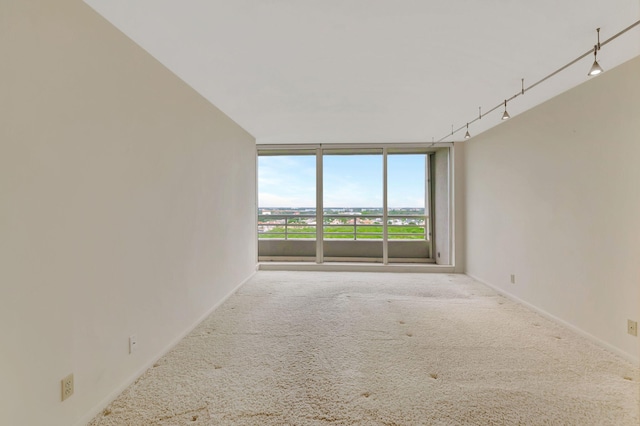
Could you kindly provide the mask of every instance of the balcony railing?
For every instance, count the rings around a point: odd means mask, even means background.
[[[324,214],[323,231],[324,239],[347,239],[351,240],[378,239],[383,239],[383,223],[384,219],[382,215],[348,215]],[[258,215],[258,234],[260,239],[316,239],[316,215],[301,215],[279,214],[277,215]],[[387,215],[387,234],[389,240],[428,240],[428,216],[422,215]]]

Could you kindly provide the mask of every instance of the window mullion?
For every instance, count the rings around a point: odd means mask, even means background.
[[[383,264],[388,264],[388,202],[387,197],[388,193],[387,182],[387,178],[388,148],[384,147],[383,150]]]
[[[316,263],[322,264],[324,260],[323,244],[324,234],[323,187],[323,155],[322,148],[316,148]]]

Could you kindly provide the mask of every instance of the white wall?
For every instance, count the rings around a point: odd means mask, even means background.
[[[0,3],[0,293],[0,425],[70,425],[84,422],[255,270],[255,140],[79,0],[8,0]],[[75,378],[75,395],[60,403],[60,379],[73,371]],[[128,336],[135,333],[139,341],[138,353],[128,355]]]
[[[640,56],[470,140],[466,147],[466,260],[468,273],[562,320],[599,340],[627,358],[637,361],[640,357],[638,339],[627,334],[627,319],[640,320]],[[516,284],[510,284],[510,274],[516,274]]]

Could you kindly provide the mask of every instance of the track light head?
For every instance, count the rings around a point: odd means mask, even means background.
[[[595,60],[588,74],[590,76],[594,76],[599,74],[604,71],[603,70],[596,60]]]
[[[594,45],[594,62],[590,69],[588,76],[594,76],[599,74],[603,72],[603,70],[597,61],[597,55],[598,45]]]
[[[507,105],[507,101],[505,99],[504,104],[505,109],[501,119],[504,120],[506,120],[510,118],[510,116],[506,109]]]
[[[588,73],[588,76],[594,76],[599,74],[603,72],[603,71],[602,67],[598,64],[597,59],[597,52],[600,50],[601,46],[599,36],[600,28],[597,28],[597,43],[594,47],[594,62]]]

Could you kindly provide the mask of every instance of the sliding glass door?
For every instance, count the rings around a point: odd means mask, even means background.
[[[259,256],[264,260],[275,260],[282,258],[298,261],[316,261],[316,235],[317,231],[316,202],[316,150],[299,150],[287,153],[258,156],[258,225]]]
[[[426,153],[390,153],[387,157],[387,225],[388,259],[397,262],[403,262],[429,258],[431,250],[430,238],[429,201],[430,197],[429,178],[430,155]]]
[[[370,149],[368,150],[327,150],[323,152],[323,249],[325,261],[360,261],[383,262],[383,149]]]
[[[406,149],[369,147],[327,148],[318,146],[311,148],[277,148],[258,150],[258,235],[259,261],[275,260],[327,262],[375,262],[379,263],[418,262],[432,262],[431,167],[433,152],[425,148]]]

